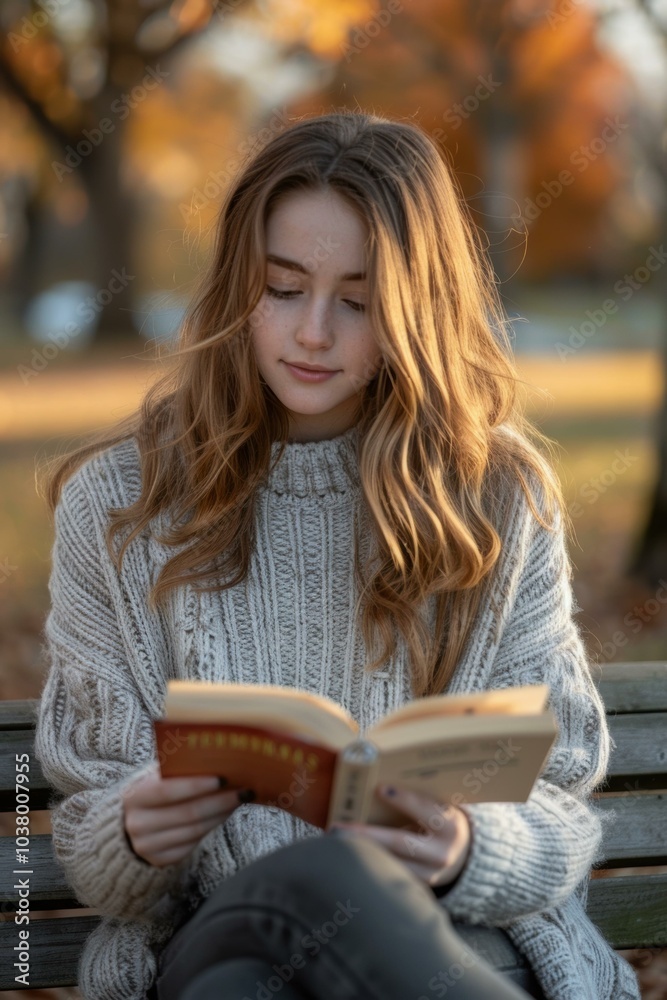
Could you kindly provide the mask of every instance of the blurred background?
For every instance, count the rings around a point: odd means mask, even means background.
[[[514,346],[532,419],[560,445],[557,462],[573,523],[570,550],[583,635],[593,663],[664,658],[667,640],[667,414],[664,371],[667,352],[667,0],[382,0],[52,0],[1,0],[0,16],[0,698],[38,698],[43,677],[41,630],[47,609],[52,522],[34,486],[38,463],[133,410],[158,370],[158,349],[173,342],[193,283],[210,249],[214,216],[226,186],[252,142],[283,130],[293,117],[348,106],[416,122],[432,136],[455,171],[489,252],[513,328]],[[667,960],[634,955],[646,998],[667,997]],[[77,997],[77,990],[22,992],[21,996]]]

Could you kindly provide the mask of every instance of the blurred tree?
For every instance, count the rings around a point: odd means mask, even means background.
[[[127,179],[125,156],[126,121],[135,107],[159,88],[169,75],[168,64],[171,56],[210,26],[220,26],[248,6],[273,27],[277,41],[287,47],[300,37],[314,54],[328,54],[354,20],[368,13],[373,0],[343,0],[324,9],[310,0],[284,0],[280,6],[273,0],[69,0],[0,0],[0,85],[29,112],[33,123],[48,143],[51,169],[58,182],[66,182],[75,173],[83,188],[92,220],[95,285],[101,292],[113,281],[114,294],[101,307],[97,335],[103,337],[135,332],[130,321],[133,285],[113,277],[133,268],[133,234],[138,199]],[[26,278],[35,267],[35,244],[43,241],[36,228],[44,221],[42,184],[35,187],[40,190],[39,203],[28,205],[29,233],[24,245],[24,264],[18,284],[28,297],[34,290],[34,281]]]
[[[93,219],[96,288],[106,289],[114,274],[133,267],[132,232],[136,208],[134,197],[122,177],[124,122],[134,106],[165,79],[166,59],[209,24],[214,8],[205,0],[141,3],[136,0],[82,0],[69,10],[57,0],[7,0],[2,9],[3,36],[0,48],[0,82],[30,113],[33,122],[57,153],[50,164],[59,182],[76,170],[86,193]],[[113,295],[100,311],[97,336],[115,336],[134,332],[129,318],[133,291],[131,282],[115,281]],[[33,254],[35,235],[26,242],[25,253]]]
[[[445,148],[477,224],[489,237],[489,253],[500,281],[506,281],[520,270],[522,278],[539,280],[557,273],[584,274],[609,267],[609,198],[624,180],[623,162],[615,144],[627,125],[617,117],[630,98],[630,76],[624,65],[602,50],[596,40],[597,16],[589,6],[564,0],[422,0],[418,3],[402,4],[352,28],[335,75],[324,91],[304,98],[295,109],[304,113],[347,98],[388,115],[415,118]],[[526,254],[526,232],[531,240]]]
[[[667,576],[667,328],[662,337],[664,385],[663,399],[657,422],[657,477],[649,503],[648,514],[629,570],[654,588],[662,584]],[[662,211],[660,215],[658,240],[664,252],[667,240],[667,104],[663,99],[662,106],[663,119],[658,127],[645,127],[641,136],[642,147],[655,175],[659,180],[662,193]],[[658,8],[648,0],[636,0],[637,5],[647,18],[655,35],[662,40],[665,57],[667,62],[667,16],[661,17]],[[667,281],[663,278],[656,286],[661,301],[663,316],[667,318]]]

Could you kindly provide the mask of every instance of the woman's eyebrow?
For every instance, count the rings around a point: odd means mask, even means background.
[[[272,254],[267,254],[267,261],[274,263],[289,270],[297,271],[304,274],[308,274],[313,273],[309,271],[298,262]],[[340,280],[345,281],[361,281],[366,279],[366,272],[355,272],[353,273],[346,273],[340,276]]]

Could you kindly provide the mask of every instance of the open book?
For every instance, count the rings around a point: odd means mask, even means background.
[[[558,733],[556,720],[548,706],[549,685],[541,684],[455,695],[436,695],[415,700],[386,715],[361,737],[359,727],[350,714],[330,698],[306,691],[274,685],[171,681],[168,686],[163,719],[153,721],[162,777],[211,775],[226,776],[229,788],[253,788],[256,804],[278,807],[325,830],[335,821],[352,821],[389,826],[405,826],[406,816],[375,794],[376,785],[387,782],[423,792],[443,803],[526,802]]]

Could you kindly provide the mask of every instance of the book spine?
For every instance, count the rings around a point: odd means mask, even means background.
[[[377,781],[380,761],[379,749],[371,741],[359,738],[342,750],[338,756],[334,776],[326,828],[335,822],[365,822],[369,806]]]

